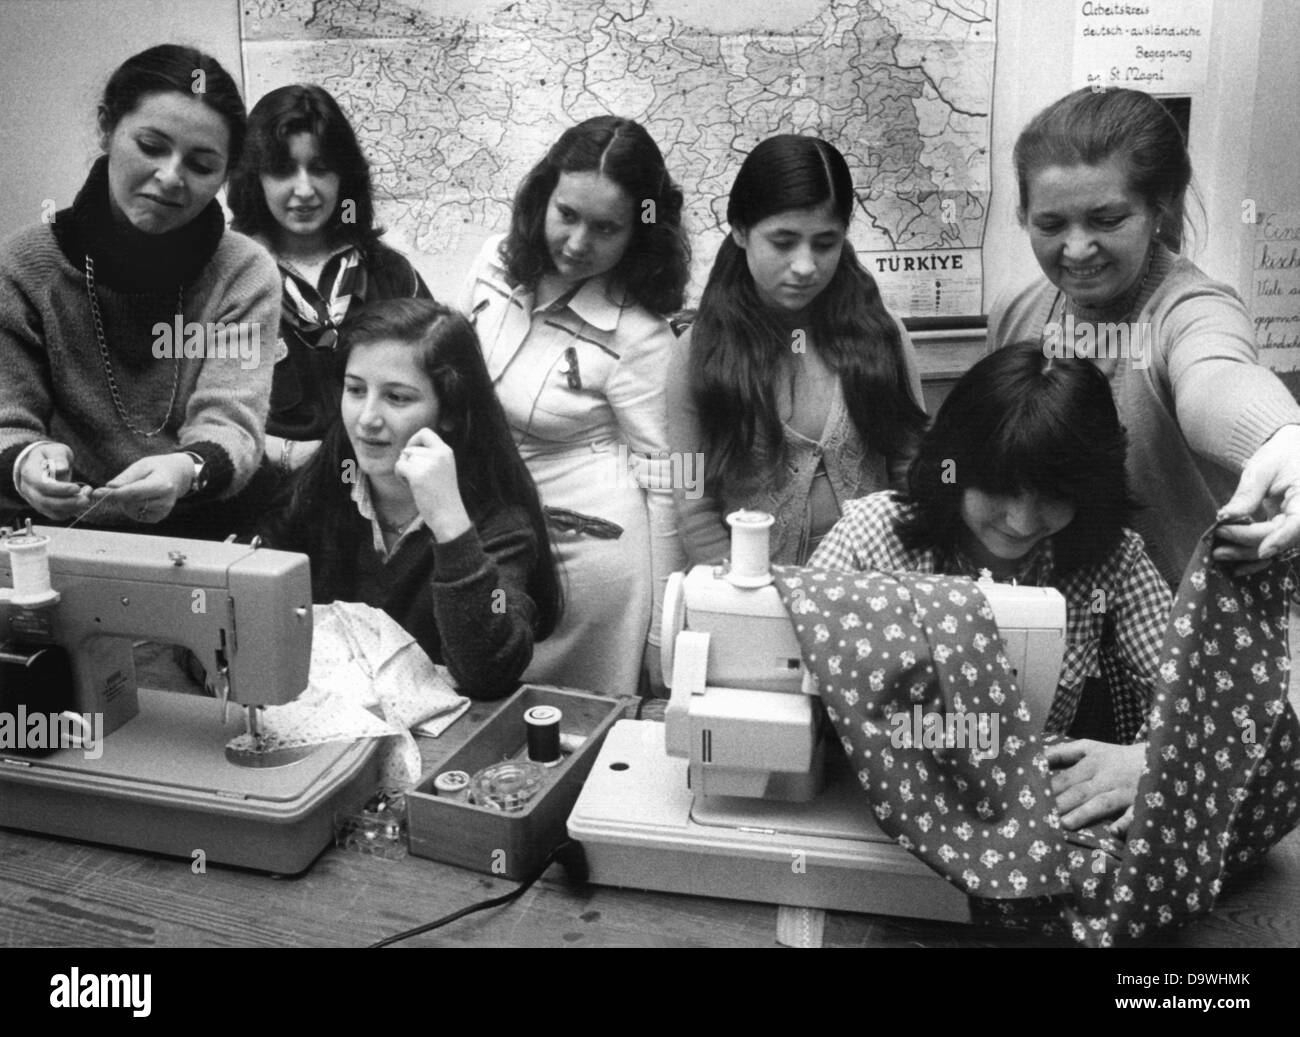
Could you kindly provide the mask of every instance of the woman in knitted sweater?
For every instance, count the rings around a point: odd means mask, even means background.
[[[111,76],[100,104],[98,120],[104,152],[71,207],[56,213],[54,221],[21,231],[0,248],[0,518],[69,521],[88,513],[92,524],[219,538],[247,523],[250,509],[246,491],[261,461],[280,293],[274,261],[244,236],[227,231],[215,196],[241,152],[245,125],[244,108],[232,79],[214,59],[191,48],[164,44],[133,56]]]
[[[1208,277],[1179,252],[1183,240],[1184,202],[1192,172],[1182,133],[1165,108],[1150,95],[1130,90],[1091,91],[1085,88],[1062,98],[1035,117],[1019,138],[1014,151],[1022,223],[1027,225],[1034,254],[1046,277],[993,304],[988,337],[993,348],[1022,340],[1039,341],[1049,355],[1090,357],[1110,379],[1120,416],[1130,433],[1129,480],[1146,505],[1134,522],[1161,574],[1175,586],[1206,528],[1216,520],[1245,520],[1267,500],[1273,519],[1221,527],[1215,559],[1244,562],[1275,556],[1300,544],[1300,407],[1280,380],[1257,362],[1253,324],[1235,290]]]

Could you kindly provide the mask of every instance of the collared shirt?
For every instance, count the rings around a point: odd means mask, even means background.
[[[386,562],[394,555],[408,536],[424,525],[422,517],[418,513],[407,525],[401,529],[391,549],[386,546],[384,538],[384,531],[379,521],[378,514],[374,507],[368,477],[362,474],[353,484],[350,496],[362,517],[371,523],[372,535],[372,544],[378,556]]]
[[[1144,729],[1144,716],[1152,702],[1164,636],[1172,604],[1170,589],[1146,554],[1140,535],[1125,529],[1123,540],[1104,561],[1061,576],[1056,571],[1050,542],[1043,543],[1017,574],[1016,581],[1025,585],[1054,587],[1065,597],[1067,609],[1067,644],[1057,691],[1045,726],[1048,732],[1065,733],[1073,721],[1087,677],[1106,678],[1118,738],[1126,743],[1138,740]],[[842,517],[809,561],[809,567],[841,571],[948,572],[965,567],[960,560],[950,565],[933,549],[907,549],[896,531],[897,523],[910,515],[911,506],[891,492],[879,492],[849,503]],[[961,575],[980,575],[978,570]]]
[[[603,276],[586,280],[577,289],[543,301],[527,285],[510,286],[497,252],[499,237],[484,245],[459,304],[475,325],[490,375],[525,461],[537,454],[584,448],[613,450],[619,442],[646,463],[636,476],[644,489],[657,489],[668,452],[664,386],[674,335],[667,321],[646,310]]]

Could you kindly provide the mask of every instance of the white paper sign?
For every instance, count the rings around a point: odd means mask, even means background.
[[[1300,371],[1300,213],[1268,213],[1262,215],[1256,226],[1251,307],[1260,362],[1280,373]]]
[[[1212,0],[1142,0],[1138,2],[1117,2],[1113,0],[1078,0],[1075,9],[1073,86],[1132,88],[1155,94],[1191,94],[1200,91],[1206,82],[1210,41]]]

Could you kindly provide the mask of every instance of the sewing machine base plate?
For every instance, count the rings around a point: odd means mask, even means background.
[[[140,714],[104,739],[99,758],[91,759],[81,749],[62,749],[39,758],[0,751],[0,826],[171,855],[205,861],[285,874],[301,872],[333,841],[333,814],[357,810],[378,785],[377,741],[326,743],[304,758],[280,768],[242,768],[225,760],[224,746],[243,730],[243,709],[231,708],[229,721],[223,723],[220,704],[211,698],[140,689]]]
[[[828,790],[812,803],[797,805],[719,798],[698,806],[687,784],[687,761],[666,755],[662,723],[620,720],[610,731],[567,824],[570,836],[583,844],[592,883],[823,909],[963,922],[971,921],[967,898],[879,830],[870,816],[868,804],[847,767],[830,774]]]

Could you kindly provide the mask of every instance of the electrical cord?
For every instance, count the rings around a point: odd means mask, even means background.
[[[533,871],[518,887],[506,894],[470,905],[436,920],[385,938],[369,945],[367,949],[381,948],[442,927],[471,914],[509,903],[519,898],[545,873],[552,864],[569,854],[571,860],[575,851],[580,851],[579,845],[569,838],[554,848],[538,868]]]

